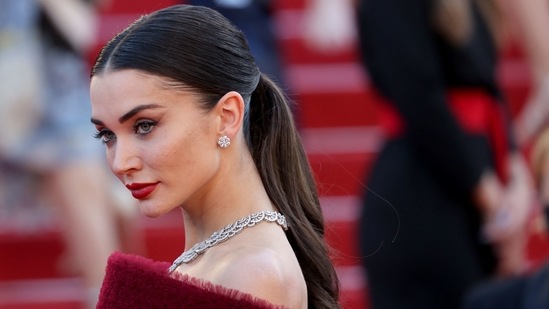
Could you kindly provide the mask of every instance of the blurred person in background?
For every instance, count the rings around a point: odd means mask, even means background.
[[[537,209],[541,215],[531,224],[538,234],[549,236],[548,224],[549,220],[549,77],[549,8],[549,2],[545,0],[500,0],[501,6],[510,22],[511,27],[527,58],[531,75],[531,92],[517,117],[515,132],[519,144],[525,153],[530,153],[530,163],[536,186],[536,201]],[[549,307],[549,264],[545,264],[524,275],[511,278],[495,278],[482,283],[476,286],[467,294],[463,309],[543,309]]]
[[[549,262],[526,274],[510,278],[493,278],[477,285],[468,292],[465,298],[463,309],[544,309],[549,308]],[[549,231],[547,227],[549,223],[549,128],[544,128],[532,141],[533,144],[531,154],[531,168],[533,172],[537,190],[536,202],[539,206],[541,214],[533,223],[533,227],[544,237],[549,237]]]
[[[372,82],[380,97],[381,124],[387,139],[368,178],[368,188],[365,192],[360,228],[360,247],[370,286],[374,308],[459,308],[464,293],[475,284],[494,275],[515,275],[525,270],[524,253],[526,220],[533,202],[533,186],[525,160],[511,140],[512,129],[505,99],[496,78],[500,16],[495,2],[488,1],[437,0],[436,1],[360,1],[358,9],[358,23],[361,53]]]
[[[524,254],[526,223],[532,206],[534,193],[533,184],[526,162],[512,139],[513,130],[504,97],[496,78],[496,68],[502,16],[496,3],[492,1],[436,0],[374,0],[334,2],[315,0],[313,4],[324,8],[325,16],[334,11],[349,12],[353,2],[357,2],[359,47],[367,72],[380,98],[381,125],[384,130],[386,141],[369,175],[364,197],[360,228],[360,244],[374,308],[459,308],[464,293],[477,282],[495,275],[512,276],[525,271]],[[315,46],[328,46],[329,39],[320,36],[316,39],[311,36]]]
[[[89,99],[89,68],[85,60],[86,53],[95,42],[97,24],[96,7],[100,1],[68,0],[1,0],[0,5],[0,28],[1,34],[0,67],[3,86],[0,104],[2,108],[2,132],[0,150],[0,161],[2,165],[2,207],[16,208],[32,193],[32,188],[23,186],[37,181],[27,182],[28,177],[38,180],[39,190],[58,211],[68,251],[60,266],[66,271],[82,275],[89,295],[88,308],[95,308],[108,257],[113,251],[122,249],[118,230],[122,226],[133,229],[130,219],[132,211],[123,212],[111,206],[128,204],[125,200],[116,198],[116,192],[111,186],[111,178],[106,170],[101,147],[88,138],[94,134],[87,124],[91,113]],[[22,101],[8,101],[19,97]],[[119,226],[116,221],[125,223]]]
[[[277,0],[187,0],[181,2],[193,5],[205,6],[216,10],[234,23],[236,27],[243,31],[245,35],[253,55],[260,69],[278,84],[284,86],[285,81],[276,33],[275,23],[272,6],[272,2]]]

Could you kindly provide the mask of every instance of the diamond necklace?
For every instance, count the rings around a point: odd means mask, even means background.
[[[189,250],[185,251],[173,262],[168,271],[172,273],[180,264],[187,263],[195,259],[201,254],[202,254],[208,249],[231,238],[242,231],[246,227],[252,227],[261,221],[274,222],[281,226],[286,231],[288,228],[284,215],[274,211],[260,211],[238,220],[213,233],[209,238],[192,246]]]

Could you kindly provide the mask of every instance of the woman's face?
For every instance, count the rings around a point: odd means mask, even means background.
[[[197,95],[191,92],[168,87],[162,78],[133,70],[109,72],[93,77],[91,83],[92,120],[97,130],[97,137],[105,143],[107,160],[113,172],[131,192],[138,201],[143,214],[150,217],[156,217],[186,203],[192,203],[203,199],[216,174],[220,160],[220,152],[217,146],[218,133],[216,129],[217,119],[214,112],[209,113],[199,108]]]

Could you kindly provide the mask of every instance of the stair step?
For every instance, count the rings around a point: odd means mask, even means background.
[[[327,52],[319,51],[306,45],[304,39],[304,11],[297,8],[286,7],[277,9],[275,13],[274,18],[278,43],[279,51],[285,64],[289,66],[297,64],[318,64],[356,62],[359,58],[358,53],[358,49],[353,42],[345,48],[337,51]]]
[[[121,0],[117,0],[115,1],[110,1],[106,7],[101,10],[101,14],[105,15],[116,14],[130,13],[141,14],[146,14],[158,9],[172,5],[176,4],[180,4],[185,1],[177,0],[163,0],[149,1]]]
[[[305,8],[308,0],[278,0],[276,1],[272,1],[273,5],[275,6],[275,10],[279,11],[280,10],[286,10],[290,9],[295,10],[301,10]]]
[[[325,218],[329,218],[329,223],[326,224],[325,237],[328,244],[332,247],[333,253],[333,261],[336,266],[344,266],[348,267],[360,265],[360,254],[358,248],[358,224],[357,220],[360,210],[360,199],[355,196],[333,196],[331,197],[325,197],[321,198],[321,204],[323,213]]]
[[[340,281],[340,301],[343,309],[367,309],[371,308],[369,300],[369,293],[367,287],[367,280],[363,268],[360,266],[349,266],[345,267],[335,267]]]
[[[361,127],[319,128],[301,130],[301,137],[317,182],[318,189],[321,196],[359,196],[364,189],[364,178],[381,146],[382,136],[379,129],[374,126],[363,126]]]
[[[63,278],[71,275],[62,271],[60,263],[65,256],[65,246],[60,223],[58,218],[54,216],[45,216],[40,224],[43,227],[32,230],[23,229],[13,226],[9,229],[3,228],[0,232],[0,265],[9,265],[9,267],[0,267],[0,281],[42,278]],[[136,218],[139,222],[143,235],[148,257],[157,260],[169,260],[179,255],[184,245],[182,218],[179,211],[175,211],[157,219],[147,218],[138,214]],[[8,221],[7,217],[0,221]],[[39,260],[37,260],[37,252],[39,252]]]
[[[82,280],[78,278],[65,278],[61,279],[49,279],[12,281],[4,282],[0,281],[0,309],[83,309],[87,298]]]
[[[29,279],[38,277],[51,278],[59,276],[59,271],[57,267],[57,262],[62,255],[65,247],[58,228],[51,229],[43,229],[31,234],[19,234],[17,230],[12,232],[4,231],[0,236],[0,247],[3,249],[0,252],[0,269],[0,280]]]

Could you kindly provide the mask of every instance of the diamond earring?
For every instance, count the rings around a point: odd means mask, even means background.
[[[219,138],[217,144],[222,148],[227,148],[230,144],[230,138],[228,136],[224,135]]]

